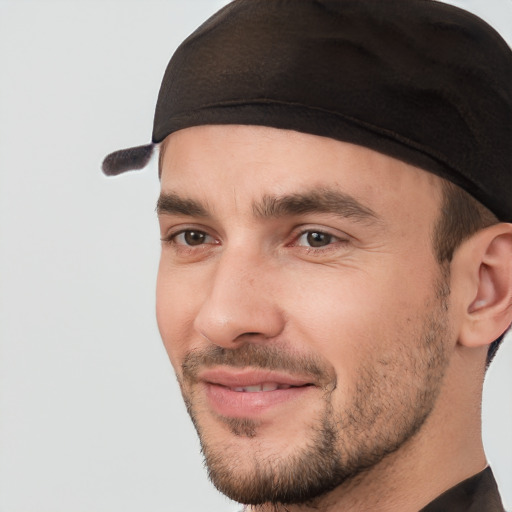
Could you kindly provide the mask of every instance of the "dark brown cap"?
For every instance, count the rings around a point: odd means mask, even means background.
[[[448,179],[466,190],[504,221],[512,221],[512,51],[496,31],[478,17],[456,7],[428,0],[236,0],[215,14],[182,43],[173,56],[164,75],[155,112],[152,142],[158,143],[171,133],[187,127],[209,124],[249,124],[295,130],[363,145],[407,162]],[[108,176],[145,166],[153,145],[115,152],[104,160],[103,169]]]

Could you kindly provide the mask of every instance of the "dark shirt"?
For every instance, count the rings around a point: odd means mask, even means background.
[[[493,474],[489,467],[480,473],[458,484],[445,492],[428,505],[418,512],[505,512]]]

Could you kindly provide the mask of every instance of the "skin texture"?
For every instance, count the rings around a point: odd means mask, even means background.
[[[435,261],[431,240],[441,201],[440,178],[369,149],[321,137],[262,127],[238,126],[204,126],[185,129],[169,136],[162,162],[162,195],[158,207],[162,241],[162,253],[157,286],[157,319],[163,340],[200,438],[213,483],[225,494],[260,511],[273,510],[417,510],[452,485],[486,467],[480,440],[479,405],[486,348],[475,342],[469,348],[460,342],[469,307],[478,294],[478,282],[471,284],[469,268],[478,267],[476,252],[455,255],[455,277]],[[211,394],[211,369],[238,380],[248,374],[262,382],[293,379],[302,386],[299,392],[280,392],[284,399],[270,405],[251,396],[241,409],[239,400],[228,410],[223,404],[236,394],[221,386],[221,399]]]

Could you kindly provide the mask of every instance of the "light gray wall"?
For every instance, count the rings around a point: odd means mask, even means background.
[[[108,181],[98,170],[103,156],[114,149],[145,143],[150,137],[154,104],[163,71],[173,49],[202,21],[226,2],[219,0],[101,0],[0,0],[0,512],[119,512],[230,511],[235,507],[210,486],[203,471],[197,441],[185,411],[154,320],[154,284],[159,250],[158,232],[154,210],[158,189],[155,161],[147,171]],[[490,371],[486,388],[484,423],[486,447],[508,506],[512,507],[512,347],[510,337]],[[461,4],[479,11],[512,41],[512,5],[510,0],[469,0]]]

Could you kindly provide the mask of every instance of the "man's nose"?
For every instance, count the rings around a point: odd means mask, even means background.
[[[245,254],[234,251],[222,255],[216,263],[208,291],[193,324],[195,329],[212,343],[225,348],[236,348],[249,340],[253,342],[263,342],[280,334],[284,327],[284,315],[276,303],[273,278],[277,269],[271,269],[271,265],[262,256],[249,258]]]

